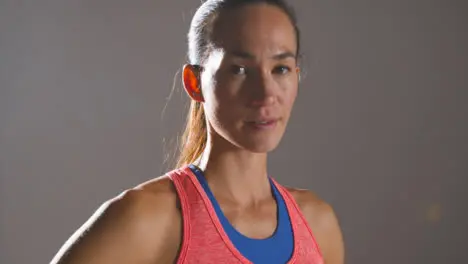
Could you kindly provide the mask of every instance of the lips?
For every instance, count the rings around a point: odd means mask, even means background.
[[[260,117],[258,118],[254,118],[250,120],[247,121],[247,123],[268,123],[275,122],[279,120],[279,118],[273,118],[269,117],[271,118],[265,117]]]
[[[272,123],[276,121],[274,120],[260,120],[258,121],[251,121],[246,123],[249,123],[259,125],[267,125]]]
[[[258,120],[248,121],[246,122],[249,126],[250,127],[258,129],[272,128],[273,127],[277,124],[278,120],[279,119],[256,119]]]

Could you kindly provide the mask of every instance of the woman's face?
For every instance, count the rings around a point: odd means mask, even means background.
[[[220,136],[235,145],[247,150],[258,153],[271,151],[277,146],[283,135],[297,94],[298,84],[298,74],[296,60],[297,46],[294,28],[287,15],[279,8],[265,4],[252,4],[230,11],[224,12],[217,20],[213,32],[213,40],[215,47],[205,64],[201,79],[201,84],[204,101],[204,108],[208,122],[210,134],[215,137]]]

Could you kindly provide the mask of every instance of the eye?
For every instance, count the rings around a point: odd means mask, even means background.
[[[231,65],[231,72],[236,75],[242,75],[246,73],[246,68],[242,66],[237,65],[233,65],[232,67]]]
[[[273,73],[280,74],[285,74],[291,71],[291,68],[287,66],[281,65],[279,66],[278,66],[273,69]]]

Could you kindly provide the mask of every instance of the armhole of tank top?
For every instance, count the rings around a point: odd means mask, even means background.
[[[323,259],[323,255],[320,248],[319,244],[317,242],[312,229],[309,225],[299,206],[290,192],[285,188],[281,185],[275,181],[274,182],[278,189],[285,197],[283,197],[287,200],[286,202],[294,208],[299,216],[299,217],[302,222],[306,227],[312,239],[316,249],[318,252],[321,258]]]
[[[189,218],[190,214],[189,209],[190,211],[188,200],[181,181],[181,177],[180,173],[184,172],[180,170],[169,173],[168,175],[172,182],[176,190],[178,198],[181,208],[181,216],[183,221],[182,228],[182,234],[179,252],[177,257],[176,264],[181,264],[185,263],[186,255],[189,247],[190,239],[190,222]]]

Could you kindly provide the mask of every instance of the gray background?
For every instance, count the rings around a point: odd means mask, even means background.
[[[464,1],[357,1],[299,1],[292,1],[298,13],[303,36],[304,66],[307,73],[303,80],[289,129],[280,147],[271,155],[270,172],[283,184],[312,189],[333,205],[340,219],[346,242],[347,263],[468,263],[467,201],[468,151],[468,91],[468,3]],[[70,234],[88,218],[101,203],[127,188],[159,175],[171,167],[163,161],[170,155],[175,136],[181,131],[188,101],[180,88],[180,75],[175,75],[185,61],[186,35],[193,10],[200,2],[195,0],[175,1],[105,1],[1,0],[0,5],[0,119],[1,226],[0,262],[6,264],[47,263]],[[171,89],[175,84],[176,90],[170,100]]]

